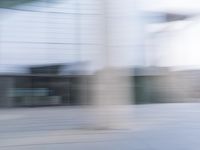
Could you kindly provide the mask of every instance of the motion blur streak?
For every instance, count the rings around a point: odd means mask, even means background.
[[[200,136],[199,124],[200,88],[198,82],[200,78],[199,39],[200,19],[200,0],[194,0],[97,0],[0,0],[0,150],[25,150],[64,149],[77,150],[81,149],[96,150],[106,149],[149,150],[161,150],[165,149],[176,150],[198,150],[200,145],[197,140]]]

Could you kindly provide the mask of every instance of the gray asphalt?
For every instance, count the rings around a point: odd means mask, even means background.
[[[55,150],[53,149],[62,150],[114,150],[200,150],[200,104],[194,104],[161,104],[137,105],[129,106],[131,110],[129,114],[130,128],[118,130],[114,129],[106,130],[97,130],[83,127],[90,122],[88,115],[87,109],[79,107],[52,107],[30,108],[4,109],[0,109],[0,150]]]

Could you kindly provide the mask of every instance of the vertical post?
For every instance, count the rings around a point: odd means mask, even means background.
[[[135,22],[134,17],[134,6],[132,7],[128,6],[133,4],[133,0],[104,0],[103,3],[104,16],[103,21],[104,26],[102,31],[103,35],[103,40],[104,48],[102,49],[103,57],[102,59],[103,67],[97,74],[94,79],[94,83],[93,94],[94,95],[92,103],[94,107],[96,121],[95,128],[106,129],[118,129],[130,127],[129,126],[131,122],[129,118],[130,114],[129,107],[133,98],[132,95],[133,91],[132,89],[133,83],[131,79],[129,71],[127,68],[129,61],[127,63],[127,59],[131,60],[130,55],[133,55],[133,52],[129,47],[132,46],[133,51],[134,48],[135,32],[134,28]]]

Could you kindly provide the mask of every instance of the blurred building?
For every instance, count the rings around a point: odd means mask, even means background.
[[[169,68],[163,67],[165,68],[155,67],[152,67],[148,68],[139,68],[135,69],[135,93],[136,97],[135,99],[137,104],[160,103],[176,103],[181,102],[179,103],[186,102],[200,102],[200,88],[198,82],[200,79],[200,74],[199,70],[179,70],[173,71]]]
[[[101,72],[90,72],[87,70],[79,70],[78,63],[73,64],[61,64],[47,65],[31,66],[23,70],[30,70],[26,73],[15,74],[11,73],[7,73],[1,74],[0,79],[1,88],[0,93],[0,107],[18,107],[27,106],[29,107],[40,106],[79,105],[86,105],[91,104],[92,96],[91,85],[94,84],[92,79],[93,79],[95,75]],[[132,104],[170,103],[185,102],[200,102],[200,88],[198,82],[200,79],[200,72],[197,70],[187,70],[173,71],[169,68],[165,67],[164,68],[156,67],[146,67],[144,68],[138,68],[132,69],[134,74],[129,74],[133,87],[132,91],[133,95]],[[81,63],[80,66],[84,66]],[[73,70],[69,68],[74,68]],[[115,70],[116,72],[120,70]]]
[[[137,0],[131,0],[119,1],[111,0],[109,1],[99,0],[16,0],[0,0],[0,7],[1,16],[0,27],[0,106],[10,107],[15,106],[34,106],[57,105],[74,105],[89,104],[92,96],[91,85],[95,84],[93,78],[96,74],[100,82],[100,92],[101,94],[102,82],[104,85],[104,93],[108,93],[110,89],[110,96],[115,99],[114,93],[121,95],[127,95],[108,88],[115,89],[114,85],[119,86],[118,90],[126,90],[120,88],[127,81],[127,86],[131,86],[132,102],[137,104],[146,103],[179,102],[198,102],[200,97],[198,82],[200,75],[198,70],[172,71],[170,66],[184,65],[191,61],[191,64],[198,62],[198,56],[196,52],[190,57],[189,61],[185,63],[185,56],[188,56],[188,45],[184,46],[178,39],[178,44],[172,41],[183,34],[177,35],[177,31],[182,34],[188,26],[196,24],[193,18],[194,14],[168,10],[169,9],[157,10],[141,9]],[[129,74],[125,74],[127,67],[134,72]],[[112,77],[115,77],[115,84],[111,85]],[[127,80],[122,79],[123,74],[128,76]],[[198,38],[195,43],[198,48]],[[195,28],[192,34],[199,28]],[[109,81],[103,80],[108,77]],[[185,49],[184,56],[182,49]],[[123,68],[119,72],[118,68]],[[124,80],[121,82],[117,79]],[[99,97],[103,98],[99,93]]]
[[[1,95],[0,102],[0,106],[28,106],[51,105],[73,105],[85,103],[87,89],[82,84],[86,85],[87,79],[81,80],[86,76],[90,76],[92,65],[97,63],[90,63],[99,60],[97,56],[102,48],[102,35],[101,31],[102,25],[102,2],[97,0],[41,0],[2,0],[0,3],[1,20],[0,27],[0,76],[1,83],[0,90]],[[91,64],[88,72],[88,65],[78,62],[88,62]],[[84,99],[81,103],[79,98]]]
[[[78,105],[87,104],[90,98],[89,95],[90,94],[88,90],[89,78],[93,74],[88,72],[88,70],[83,70],[83,64],[79,63],[73,64],[61,64],[51,65],[37,66],[25,68],[30,71],[27,73],[14,74],[12,73],[5,73],[0,75],[0,82],[1,86],[0,93],[0,106],[8,107],[21,106],[40,106],[63,105]]]

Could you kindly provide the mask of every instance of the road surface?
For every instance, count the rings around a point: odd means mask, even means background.
[[[184,150],[200,150],[200,104],[193,104],[160,104],[138,105],[129,106],[131,110],[129,114],[130,125],[130,129],[123,129],[97,130],[83,127],[90,121],[86,108],[76,107],[51,107],[29,108],[0,109],[0,150],[108,150]]]

